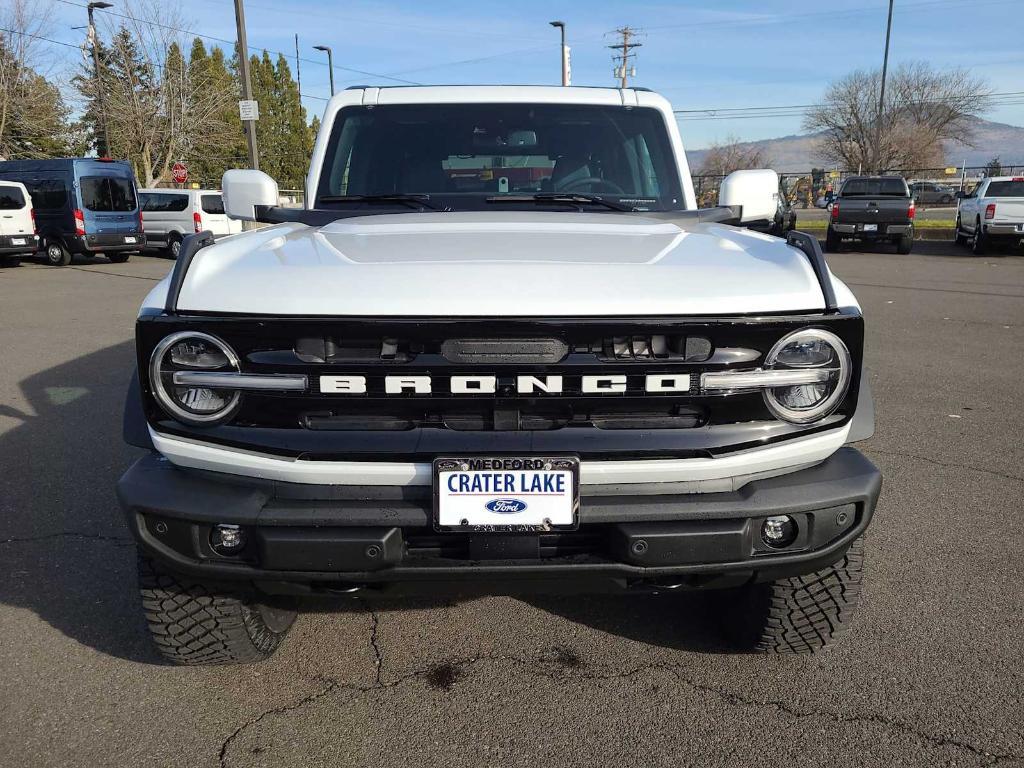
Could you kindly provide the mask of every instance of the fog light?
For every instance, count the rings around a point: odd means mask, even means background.
[[[234,554],[243,548],[245,544],[245,536],[240,526],[227,524],[216,525],[211,533],[210,543],[213,549],[220,554]]]
[[[773,548],[783,548],[791,545],[796,539],[798,529],[795,520],[787,515],[767,517],[762,526],[762,538],[765,544]]]

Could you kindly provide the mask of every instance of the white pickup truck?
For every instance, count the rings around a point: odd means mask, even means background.
[[[773,171],[740,171],[724,180],[718,208],[698,210],[677,124],[668,101],[648,91],[565,87],[402,87],[349,89],[329,101],[313,154],[303,210],[278,208],[277,184],[259,171],[228,171],[221,186],[229,216],[273,225],[216,243],[207,232],[186,237],[173,271],[146,299],[136,322],[138,372],[125,405],[125,439],[149,451],[119,481],[118,494],[139,547],[143,606],[157,647],[176,664],[231,663],[265,658],[281,643],[305,595],[594,590],[669,592],[679,589],[721,589],[723,621],[737,647],[774,652],[815,652],[846,631],[861,586],[863,539],[881,488],[880,472],[850,444],[872,435],[873,408],[863,369],[864,323],[856,298],[830,273],[816,239],[795,231],[780,239],[737,226],[770,218],[777,210],[778,179]]]
[[[970,246],[974,253],[982,254],[994,243],[1018,244],[1024,239],[1024,177],[992,177],[982,180],[970,195],[962,196],[958,202],[955,236],[958,244]]]

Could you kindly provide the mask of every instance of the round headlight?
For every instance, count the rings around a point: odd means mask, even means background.
[[[185,423],[206,425],[222,420],[232,413],[241,399],[238,390],[182,385],[174,383],[174,373],[182,371],[240,372],[238,356],[225,342],[209,334],[187,331],[173,334],[162,340],[153,351],[150,363],[150,382],[153,393],[160,405],[174,418]]]
[[[833,412],[847,392],[851,377],[851,358],[845,343],[834,334],[820,329],[806,329],[791,333],[775,344],[765,360],[765,368],[773,370],[802,370],[819,372],[818,379],[812,382],[766,389],[763,394],[767,406],[778,418],[795,423],[807,423],[819,420]]]

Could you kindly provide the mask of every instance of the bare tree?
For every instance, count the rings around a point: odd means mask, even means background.
[[[754,143],[742,142],[735,135],[729,135],[723,143],[716,142],[708,149],[700,169],[700,174],[724,176],[736,170],[767,168],[770,164],[770,160],[763,146]]]
[[[237,98],[229,87],[213,87],[207,82],[194,82],[182,50],[184,24],[174,3],[139,0],[125,7],[120,27],[111,34],[103,50],[104,67],[101,77],[112,154],[130,159],[140,182],[147,186],[169,180],[173,163],[188,156],[199,142],[208,146],[222,137],[227,144],[237,128],[224,119],[225,107]],[[91,73],[75,80],[81,92],[93,105],[87,113],[94,120],[98,117],[96,108],[97,82]]]
[[[70,131],[67,121],[67,111],[57,87],[47,80],[43,66],[45,60],[38,50],[47,32],[52,9],[50,0],[9,0],[0,10],[0,158],[29,158],[50,156],[68,151]]]
[[[826,92],[823,104],[810,110],[805,118],[804,126],[807,130],[824,132],[818,148],[822,159],[852,168],[872,170],[935,168],[944,164],[944,141],[955,140],[970,144],[972,122],[990,107],[990,92],[984,81],[961,69],[938,71],[925,62],[904,64],[892,72],[888,80],[885,110],[879,115],[880,72],[858,70],[831,84]]]

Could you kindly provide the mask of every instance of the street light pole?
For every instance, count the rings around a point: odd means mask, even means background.
[[[243,100],[252,101],[252,89],[249,65],[247,39],[244,13],[243,0],[234,0],[236,22],[240,80]],[[244,120],[243,125],[243,131],[246,136],[248,148],[250,167],[255,170],[259,170],[259,162],[255,120]]]
[[[330,91],[332,98],[335,93],[333,59],[333,53],[331,47],[322,45],[318,45],[313,47],[315,49],[327,53],[328,60],[330,87]]]
[[[885,92],[890,42],[894,0],[889,0],[886,36],[880,87],[880,93],[878,110],[876,122],[875,149],[874,153],[875,159],[876,172],[882,172],[880,154],[881,132],[884,107]]]
[[[561,81],[561,86],[568,86],[568,74],[566,66],[566,24],[562,21],[556,20],[548,23],[553,27],[559,28],[561,35],[560,59]]]
[[[98,49],[98,37],[94,22],[94,10],[113,7],[111,3],[105,2],[91,2],[87,5],[88,23],[88,32],[92,45],[92,54],[94,66],[94,76],[96,83],[97,98],[100,112],[100,121],[102,128],[102,143],[97,142],[97,155],[102,158],[110,155],[109,131],[105,106],[103,85],[101,75],[101,67]]]

